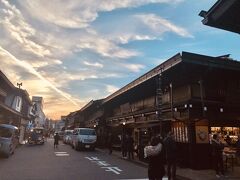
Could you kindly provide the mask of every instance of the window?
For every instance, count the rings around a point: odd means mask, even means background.
[[[79,134],[84,135],[96,135],[96,134],[95,130],[91,129],[80,129],[80,130]]]
[[[10,130],[6,128],[2,127],[0,127],[0,137],[9,138],[13,135],[12,134]]]

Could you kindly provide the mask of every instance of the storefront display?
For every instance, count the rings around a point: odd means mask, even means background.
[[[212,135],[216,133],[218,133],[222,139],[221,140],[225,143],[226,143],[225,140],[228,135],[231,139],[231,144],[235,145],[234,144],[236,143],[238,136],[240,133],[240,128],[238,127],[211,127],[211,135]]]

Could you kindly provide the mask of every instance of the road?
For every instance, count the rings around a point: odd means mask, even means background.
[[[73,150],[69,145],[65,145],[60,142],[58,149],[54,150],[53,145],[53,140],[49,138],[44,145],[22,145],[21,147],[16,149],[15,154],[8,159],[0,158],[0,179],[3,180],[69,180],[101,180],[124,179],[147,179],[147,169],[144,167],[135,164],[112,155],[109,155],[103,152],[97,150],[93,151],[77,151]]]

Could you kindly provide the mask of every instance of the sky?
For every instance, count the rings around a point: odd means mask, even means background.
[[[0,69],[15,86],[19,82],[23,83],[22,89],[26,89],[30,96],[42,96],[44,100],[44,111],[47,117],[55,120],[74,111],[78,110],[90,101],[106,97],[176,54],[180,52],[185,51],[212,56],[218,56],[230,53],[233,59],[240,60],[240,41],[238,34],[206,26],[201,23],[202,18],[197,15],[202,10],[208,10],[217,0],[100,0],[8,0],[0,0]]]

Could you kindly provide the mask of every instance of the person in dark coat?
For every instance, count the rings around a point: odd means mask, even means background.
[[[161,138],[158,136],[153,136],[155,137],[151,138],[150,146],[145,147],[144,152],[145,150],[145,157],[147,157],[149,162],[148,167],[148,176],[149,180],[162,180],[162,179],[165,174],[163,149],[163,144]]]
[[[222,176],[224,175],[223,162],[223,153],[224,145],[220,142],[219,137],[219,135],[218,134],[214,134],[213,137],[211,146],[212,148],[212,153],[213,163],[216,173],[216,177],[219,178],[222,174]]]
[[[174,134],[171,132],[169,132],[167,136],[164,140],[165,153],[166,155],[167,169],[168,179],[172,179],[175,180],[176,178],[176,167],[177,151],[177,145],[174,139]]]
[[[112,148],[113,140],[113,136],[111,132],[108,134],[108,142],[107,140],[108,144],[109,153],[111,156],[112,152]]]
[[[227,135],[225,140],[228,146],[231,146],[232,145],[232,141],[229,135]]]
[[[60,137],[57,132],[54,136],[54,149],[57,148],[58,148],[59,141]]]
[[[126,143],[127,145],[128,159],[134,159],[134,141],[132,136],[131,135],[127,135]]]
[[[126,134],[123,134],[122,136],[121,143],[122,153],[122,157],[125,158],[127,157],[127,139]]]

